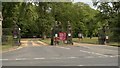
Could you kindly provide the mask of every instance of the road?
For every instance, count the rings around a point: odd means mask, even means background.
[[[98,45],[90,46],[82,44],[77,44],[77,43],[73,46],[59,46],[61,45],[55,46],[46,46],[41,44],[37,41],[35,41],[31,39],[27,41],[27,46],[22,48],[22,47],[17,49],[17,50],[6,52],[2,54],[2,65],[5,66],[118,66],[118,49],[119,48],[110,46],[102,45]]]

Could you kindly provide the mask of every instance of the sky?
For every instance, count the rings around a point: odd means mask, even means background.
[[[83,2],[88,4],[91,8],[95,9],[95,7],[93,5],[92,0],[74,0],[74,2]]]

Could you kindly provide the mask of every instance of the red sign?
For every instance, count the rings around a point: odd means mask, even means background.
[[[64,32],[60,32],[59,35],[59,39],[62,40],[66,40],[66,33]]]

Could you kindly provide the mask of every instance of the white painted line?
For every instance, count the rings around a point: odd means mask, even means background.
[[[85,66],[83,65],[76,65],[79,66]]]
[[[35,60],[44,59],[46,58],[34,58]]]
[[[89,49],[92,47],[85,46],[81,46]]]
[[[26,60],[26,58],[17,58],[14,60]]]
[[[18,58],[17,58],[14,60],[22,60]]]
[[[55,47],[66,49],[70,49],[72,48],[63,47],[59,46],[57,46]]]
[[[82,52],[91,54],[98,55],[106,57],[110,57],[108,55],[104,55],[99,53],[92,52],[81,50],[80,51]]]
[[[115,56],[109,56],[112,57],[117,57]]]
[[[78,58],[76,57],[67,57],[72,59],[74,58]]]
[[[97,46],[91,46],[93,47],[87,46],[83,46],[79,45],[82,47],[84,47],[89,49],[93,48],[92,49]],[[117,51],[115,50],[106,49],[104,50],[111,51],[115,51],[118,52],[118,48]],[[96,45],[99,46],[104,46],[102,45]],[[100,48],[98,49],[103,49],[101,48]],[[109,45],[109,47],[110,47],[110,46]]]

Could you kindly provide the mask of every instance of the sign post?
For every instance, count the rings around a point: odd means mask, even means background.
[[[59,40],[61,40],[64,44],[67,36],[66,32],[59,32]]]
[[[64,32],[60,32],[59,35],[59,39],[63,41],[67,40],[66,39],[66,33]]]

